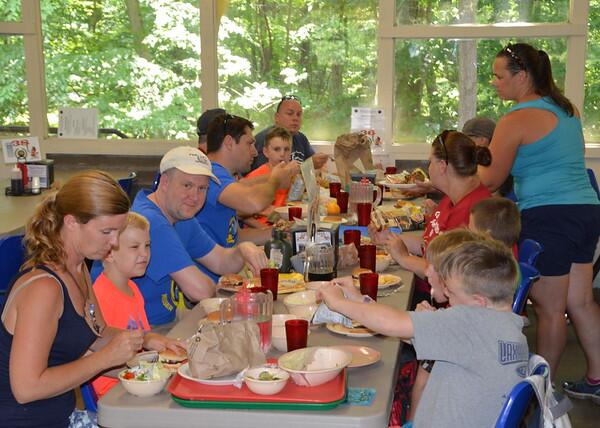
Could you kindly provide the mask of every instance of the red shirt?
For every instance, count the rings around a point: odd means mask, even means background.
[[[426,228],[423,235],[423,255],[425,255],[428,244],[437,236],[442,232],[451,230],[457,228],[468,226],[471,207],[481,200],[492,196],[491,192],[482,184],[465,196],[455,205],[454,205],[449,197],[445,195],[440,202],[435,210],[428,219]],[[431,287],[428,282],[417,277],[415,279],[415,287],[418,291],[428,293]]]
[[[429,243],[434,238],[442,232],[458,228],[468,226],[471,207],[481,200],[492,196],[491,192],[482,184],[466,195],[455,205],[448,196],[444,196],[435,210],[428,219],[427,225],[423,236],[424,244],[425,250]]]

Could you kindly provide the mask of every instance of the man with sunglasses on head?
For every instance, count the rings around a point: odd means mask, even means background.
[[[247,119],[227,114],[216,116],[209,124],[207,134],[207,153],[212,165],[212,172],[218,179],[219,183],[212,182],[208,189],[206,204],[195,216],[199,223],[214,241],[224,247],[233,247],[240,241],[250,241],[260,245],[271,238],[271,228],[255,229],[250,228],[238,229],[238,212],[252,215],[260,212],[271,205],[277,189],[289,187],[292,176],[298,172],[298,165],[292,162],[282,163],[273,167],[269,174],[255,179],[236,180],[235,175],[243,175],[250,171],[252,162],[256,154],[255,142],[252,132],[253,124]],[[218,279],[218,274],[205,270],[214,280]]]
[[[289,131],[293,136],[291,156],[293,160],[302,162],[309,158],[313,160],[315,170],[324,166],[328,159],[328,155],[324,153],[316,153],[310,144],[307,138],[300,130],[302,124],[303,112],[302,106],[299,98],[294,95],[286,95],[278,102],[274,118],[274,125],[263,130],[256,135],[256,149],[258,154],[254,160],[251,169],[253,170],[266,163],[267,159],[263,153],[263,149],[266,135],[273,127],[282,127]]]

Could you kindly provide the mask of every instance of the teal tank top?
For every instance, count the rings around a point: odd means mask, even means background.
[[[512,107],[510,111],[514,111],[526,108],[535,108],[550,111],[557,117],[558,122],[556,126],[549,134],[530,144],[519,146],[511,172],[514,177],[515,184],[514,188],[520,210],[541,206],[551,205],[600,204],[597,196],[590,183],[586,170],[584,158],[584,143],[580,118],[574,116],[570,117],[547,96],[539,99],[518,104]]]

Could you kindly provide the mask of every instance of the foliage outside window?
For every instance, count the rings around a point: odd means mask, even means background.
[[[483,24],[526,22],[535,23],[547,23],[566,22],[568,17],[569,0],[439,0],[435,1],[427,0],[396,0],[396,25],[409,24],[423,24],[446,25],[468,22]],[[470,15],[466,21],[465,16]],[[466,14],[465,11],[472,11]]]
[[[57,127],[59,107],[96,107],[99,111],[99,127],[104,128],[116,128],[132,138],[150,138],[181,139],[194,138],[195,123],[200,111],[200,64],[199,9],[197,0],[105,0],[101,1],[69,0],[46,0],[41,2],[49,125]]]
[[[29,126],[29,117],[27,93],[27,83],[25,75],[23,38],[20,36],[6,36],[0,35],[0,125]]]
[[[586,142],[600,142],[600,0],[592,0],[590,4],[588,28],[588,36],[586,66],[585,77],[585,93],[583,117],[584,131]]]
[[[520,41],[525,42],[544,50],[549,54],[552,63],[553,73],[559,87],[563,90],[565,73],[566,53],[566,39],[489,40],[465,41],[430,39],[428,40],[397,40],[395,46],[395,62],[396,66],[394,126],[397,143],[430,142],[442,129],[457,129],[463,122],[476,115],[489,117],[494,120],[499,119],[513,103],[500,100],[491,84],[492,76],[492,66],[495,56],[507,43]],[[466,104],[472,113],[459,118],[461,103]]]
[[[0,0],[0,22],[15,22],[21,20],[21,0]]]
[[[377,0],[311,0],[231,0],[227,11],[220,21],[218,54],[219,58],[219,101],[221,106],[234,113],[250,118],[259,130],[272,124],[275,106],[283,94],[294,94],[300,98],[304,107],[304,122],[302,130],[312,140],[334,140],[340,134],[349,132],[351,107],[358,106],[370,107],[375,105],[377,58]]]

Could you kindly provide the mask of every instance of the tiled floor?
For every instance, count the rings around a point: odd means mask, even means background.
[[[566,380],[578,380],[583,376],[585,369],[585,360],[583,354],[571,325],[569,325],[569,332],[567,346],[566,350],[561,360],[555,382],[558,390],[561,390],[560,386]],[[572,399],[573,408],[569,413],[573,428],[596,428],[600,427],[600,405],[596,405],[589,400],[580,400]],[[535,317],[533,309],[529,306],[529,315],[532,325],[523,329],[528,339],[531,352],[535,352]],[[600,302],[600,293],[596,293],[596,300]]]

